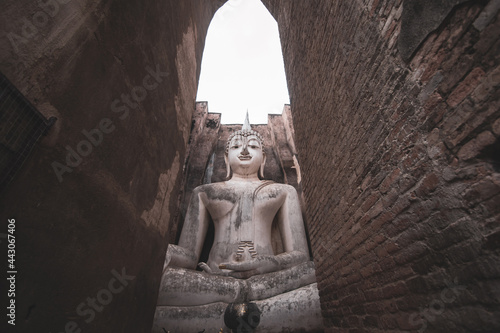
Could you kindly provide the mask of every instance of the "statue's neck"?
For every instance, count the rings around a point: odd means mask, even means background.
[[[233,172],[233,175],[229,182],[247,182],[260,181],[260,180],[257,175],[257,174],[248,175],[244,175],[234,174]]]

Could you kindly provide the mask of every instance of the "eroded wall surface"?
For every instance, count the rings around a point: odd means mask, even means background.
[[[178,211],[178,194],[189,134],[206,31],[213,15],[223,1],[97,1],[87,0],[11,1],[2,2],[0,46],[0,70],[46,117],[53,116],[59,118],[48,136],[35,149],[15,179],[0,197],[0,216],[5,227],[8,217],[16,220],[16,326],[9,329],[18,332],[150,332],[160,277],[167,244],[176,238],[171,232],[173,217]]]
[[[278,22],[286,70],[312,246],[325,325],[333,332],[363,331],[376,332],[482,332],[499,330],[499,222],[500,182],[498,154],[500,130],[499,89],[500,22],[497,1],[444,1],[430,2],[405,0],[335,1],[264,1]]]

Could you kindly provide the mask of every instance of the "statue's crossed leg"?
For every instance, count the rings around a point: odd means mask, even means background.
[[[313,262],[306,262],[294,267],[275,272],[254,276],[247,279],[238,279],[231,277],[213,275],[197,271],[179,268],[167,268],[162,278],[157,306],[187,306],[208,304],[217,302],[234,303],[240,303],[255,300],[261,300],[314,283],[316,281]]]

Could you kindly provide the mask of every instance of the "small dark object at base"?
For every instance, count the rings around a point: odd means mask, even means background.
[[[224,318],[224,322],[227,327],[231,329],[233,333],[252,333],[260,322],[260,311],[255,303],[239,303],[241,304],[230,303],[227,307],[225,311]]]

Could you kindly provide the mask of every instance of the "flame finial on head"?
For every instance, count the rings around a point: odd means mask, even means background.
[[[251,127],[249,121],[249,116],[248,111],[247,109],[245,120],[241,130],[246,130],[250,131],[251,129]]]
[[[264,143],[262,136],[257,132],[251,129],[249,118],[248,111],[247,111],[244,123],[242,126],[241,130],[234,132],[230,135],[226,144],[226,152],[227,154],[230,144],[231,140],[236,136],[238,135],[242,136],[247,137],[252,135],[257,137],[263,147]]]

